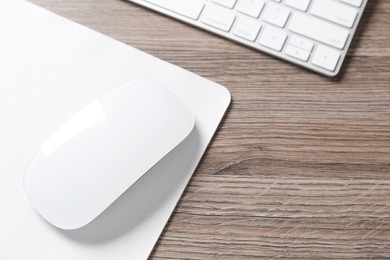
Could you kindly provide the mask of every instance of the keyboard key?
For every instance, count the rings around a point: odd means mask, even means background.
[[[292,35],[290,39],[289,44],[306,51],[311,52],[314,46],[314,43],[311,41],[295,35]]]
[[[328,70],[330,71],[334,71],[340,58],[340,52],[337,51],[328,47],[326,47],[322,45],[318,45],[313,57],[312,62],[313,64]]]
[[[234,29],[233,34],[240,37],[253,42],[256,38],[261,28],[261,24],[258,20],[250,18],[244,17],[240,17]]]
[[[235,15],[234,11],[225,8],[212,4],[208,4],[205,9],[201,18],[201,21],[206,24],[216,28],[227,32],[230,31],[232,25],[235,19]],[[184,1],[182,2],[186,2],[188,1]]]
[[[288,6],[295,8],[302,11],[306,11],[310,3],[310,0],[285,0],[285,4]]]
[[[266,5],[266,10],[264,11],[263,20],[272,24],[280,27],[284,27],[290,14],[290,10],[280,5],[281,4],[268,3],[267,7]]]
[[[303,61],[307,61],[310,55],[310,52],[296,47],[290,44],[286,46],[285,52],[286,54],[292,57],[299,59]]]
[[[184,16],[190,18],[194,20],[197,20],[204,6],[204,0],[193,0],[189,1],[177,0],[144,0],[147,2],[163,8]]]
[[[312,17],[302,13],[296,12],[291,19],[288,29],[291,31],[302,35],[329,45],[339,49],[343,49],[347,40],[349,36],[349,31],[341,27],[322,20],[315,17]]]
[[[358,13],[356,8],[331,0],[315,0],[310,12],[314,15],[335,23],[348,27],[348,28],[352,28],[355,20]]]
[[[356,7],[360,7],[362,4],[363,0],[341,0],[344,2],[348,4],[352,5]]]
[[[264,0],[240,0],[237,5],[237,10],[240,12],[253,17],[256,18],[258,18],[263,8],[265,3]]]
[[[233,8],[234,4],[235,6],[236,0],[213,0],[213,2],[214,2],[221,5],[226,7],[229,8]]]
[[[259,42],[260,44],[269,48],[277,51],[281,51],[285,42],[287,37],[287,33],[279,29],[269,26],[267,26],[264,30],[260,38]]]

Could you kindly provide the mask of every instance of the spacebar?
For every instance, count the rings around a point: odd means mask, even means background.
[[[329,45],[339,49],[343,49],[347,40],[349,36],[349,31],[341,27],[317,18],[296,12],[291,19],[289,26],[289,30],[302,35],[313,39]]]
[[[155,5],[176,13],[185,16],[194,20],[197,20],[203,8],[204,4],[204,0],[144,0],[144,1]]]

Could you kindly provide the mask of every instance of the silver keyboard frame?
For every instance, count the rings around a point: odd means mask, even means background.
[[[307,69],[331,78],[337,76],[341,69],[342,64],[343,64],[351,43],[361,19],[362,16],[367,4],[368,0],[363,0],[362,6],[358,10],[358,14],[355,22],[353,28],[350,29],[350,34],[343,50],[340,50],[301,35],[300,36],[314,42],[315,46],[311,53],[308,61],[304,62],[289,56],[284,52],[291,35],[298,35],[287,30],[289,23],[291,19],[288,19],[287,23],[283,29],[288,35],[287,41],[280,52],[270,49],[259,44],[258,42],[263,30],[263,27],[254,42],[248,41],[232,34],[236,21],[229,32],[225,32],[207,25],[206,25],[200,21],[203,14],[203,10],[198,20],[193,20],[182,15],[147,2],[143,0],[125,0],[140,5],[181,21],[215,34],[227,39],[234,41],[251,48],[271,55],[293,64],[301,66]],[[340,59],[335,70],[332,72],[317,66],[311,63],[311,59],[313,58],[313,53],[316,51],[317,43],[330,47],[336,50],[340,51],[341,55]],[[294,9],[295,12],[309,13],[312,6],[311,4],[308,10],[304,12]],[[262,24],[268,24],[268,23],[262,20]],[[267,0],[266,3],[269,2],[275,2],[271,0]],[[280,29],[280,28],[270,24],[269,25]],[[211,2],[211,0],[205,0],[205,2]],[[259,19],[261,18],[262,14],[261,14]],[[244,15],[240,13],[239,15]]]

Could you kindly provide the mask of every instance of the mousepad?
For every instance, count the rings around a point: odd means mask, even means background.
[[[153,248],[210,141],[230,102],[230,94],[224,87],[199,76],[84,27],[27,2],[19,0],[0,0],[0,179],[0,259],[73,259],[146,259]],[[188,138],[156,165],[94,221],[85,227],[75,231],[66,231],[58,229],[48,223],[33,210],[23,190],[23,177],[25,169],[44,141],[60,126],[87,104],[124,82],[141,78],[155,80],[169,89],[193,111],[196,119],[196,126]]]

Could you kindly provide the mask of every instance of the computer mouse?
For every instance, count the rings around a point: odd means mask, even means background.
[[[195,121],[193,114],[184,104],[167,89],[154,81],[146,80],[134,80],[115,88],[102,97],[93,101],[70,119],[56,131],[41,145],[38,153],[27,168],[24,178],[24,189],[33,207],[41,216],[56,227],[68,230],[81,228],[91,222],[106,209],[150,169],[188,136],[194,127]]]

